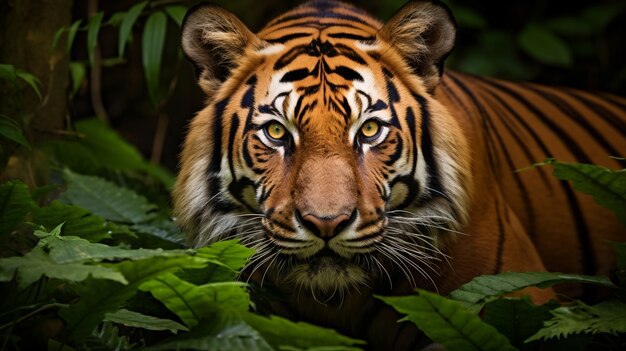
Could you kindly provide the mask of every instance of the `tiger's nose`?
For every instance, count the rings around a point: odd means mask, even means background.
[[[308,229],[320,238],[327,240],[332,238],[353,222],[356,217],[356,209],[351,215],[343,214],[332,217],[321,217],[314,214],[307,214],[302,217],[298,210],[297,214],[302,224]]]

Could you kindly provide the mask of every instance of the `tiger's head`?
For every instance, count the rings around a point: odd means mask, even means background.
[[[358,286],[384,284],[397,271],[414,285],[436,272],[444,244],[465,221],[470,182],[468,146],[459,126],[433,95],[442,73],[444,60],[453,47],[456,28],[449,11],[436,1],[411,1],[384,25],[352,6],[332,1],[311,1],[275,19],[255,35],[230,12],[208,4],[191,10],[184,21],[182,40],[183,53],[196,65],[200,85],[208,97],[207,105],[193,120],[184,146],[179,176],[173,193],[177,220],[190,234],[190,244],[196,247],[231,237],[257,249],[248,273],[271,277],[276,283],[328,294]]]

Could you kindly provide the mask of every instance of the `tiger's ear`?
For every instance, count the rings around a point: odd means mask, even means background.
[[[383,27],[380,32],[381,37],[396,48],[416,74],[423,78],[427,88],[430,92],[436,87],[443,72],[444,61],[450,53],[454,46],[457,28],[456,23],[450,11],[446,5],[436,0],[414,0],[404,5]]]
[[[221,7],[209,4],[202,4],[190,10],[183,21],[182,34],[182,48],[185,55],[195,66],[197,71],[199,84],[207,95],[211,96],[216,90],[229,76],[232,69],[236,67],[247,46],[259,44],[260,40],[233,14]]]

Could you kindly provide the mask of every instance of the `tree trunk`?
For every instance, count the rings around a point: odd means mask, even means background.
[[[9,64],[32,74],[40,80],[42,99],[38,97],[30,87],[23,87],[20,93],[11,82],[0,81],[0,113],[16,121],[24,127],[24,133],[32,144],[49,138],[54,135],[54,131],[63,129],[64,119],[67,112],[66,100],[68,79],[69,59],[65,49],[66,35],[62,36],[55,50],[51,50],[55,34],[60,28],[69,26],[71,21],[71,0],[0,0],[0,63]],[[0,179],[20,178],[30,183],[39,183],[31,167],[30,160],[32,153],[24,152],[24,148],[12,142],[2,138],[0,142],[2,153],[0,157]]]

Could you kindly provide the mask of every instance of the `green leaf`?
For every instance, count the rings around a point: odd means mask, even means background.
[[[551,318],[550,309],[560,306],[556,303],[547,304],[542,306],[537,306],[532,303],[529,298],[514,299],[506,298],[502,298],[487,303],[482,315],[485,322],[493,326],[502,334],[507,337],[514,346],[522,350],[533,350],[538,349],[537,343],[525,344],[524,341],[534,334],[543,327],[543,321]]]
[[[131,227],[132,230],[138,233],[147,235],[161,239],[173,244],[178,247],[183,246],[185,239],[184,235],[179,227],[171,221],[167,219],[159,219],[145,224],[138,224]]]
[[[528,24],[521,32],[518,37],[518,42],[521,48],[530,56],[543,64],[567,67],[572,64],[572,55],[570,49],[565,42],[551,32],[545,27],[535,24]]]
[[[55,50],[61,37],[67,30],[67,28],[65,27],[61,27],[56,31],[54,36],[53,39],[51,47],[52,50]]]
[[[117,27],[121,25],[123,21],[127,14],[127,12],[123,11],[119,11],[112,14],[106,23],[114,27]]]
[[[562,283],[586,283],[615,288],[615,286],[607,277],[545,272],[507,272],[494,275],[485,275],[477,277],[450,293],[449,297],[461,303],[475,312],[479,312],[485,303],[499,296],[526,288],[530,286],[535,286],[543,288]]]
[[[110,231],[103,218],[92,215],[86,210],[80,207],[69,205],[65,205],[58,201],[53,201],[50,206],[32,209],[32,221],[37,224],[49,229],[57,226],[63,223],[62,232],[64,236],[74,236],[83,238],[93,242],[97,242],[106,239],[111,238]]]
[[[568,163],[552,160],[548,160],[542,164],[548,164],[553,166],[554,171],[553,175],[562,180],[568,180],[572,182],[574,189],[593,196],[595,201],[599,204],[613,211],[621,222],[626,225],[626,169],[615,171],[599,166],[587,164]]]
[[[71,93],[72,96],[76,94],[80,88],[86,76],[86,67],[82,62],[72,61],[69,65],[70,74],[72,86]]]
[[[67,45],[66,50],[68,55],[70,54],[76,34],[82,22],[83,21],[79,19],[72,24],[68,31],[67,40]],[[96,32],[96,36],[97,38],[97,34]]]
[[[24,288],[40,279],[42,276],[75,282],[83,281],[91,276],[94,279],[104,279],[117,282],[121,285],[127,282],[123,275],[113,268],[94,265],[88,265],[79,263],[61,264],[56,262],[40,248],[36,248],[22,257],[12,257],[0,259],[0,281],[10,281],[16,273],[19,288]]]
[[[117,170],[143,171],[151,175],[163,183],[166,187],[170,188],[173,184],[174,178],[169,172],[158,166],[151,164],[144,159],[139,151],[132,145],[125,140],[114,130],[100,119],[95,118],[78,121],[75,126],[77,131],[86,136],[79,143],[91,151],[101,167]]]
[[[167,19],[165,14],[158,10],[150,15],[145,25],[142,40],[142,61],[144,69],[144,73],[150,97],[154,106],[158,106],[160,98],[159,93],[159,87],[161,64],[167,26]]]
[[[94,57],[95,49],[97,44],[98,34],[101,26],[101,22],[103,17],[103,12],[98,12],[90,18],[87,27],[87,46],[90,65],[94,65]]]
[[[120,271],[129,283],[125,285],[110,281],[96,280],[90,279],[76,286],[75,289],[80,297],[80,301],[66,309],[60,311],[60,315],[67,323],[69,332],[73,332],[74,337],[79,340],[87,337],[104,318],[106,313],[117,311],[125,302],[134,295],[141,284],[160,275],[174,272],[180,269],[198,267],[204,265],[204,261],[188,255],[183,255],[179,257],[156,257],[135,261],[127,261],[109,266]]]
[[[180,27],[182,26],[182,22],[186,14],[187,10],[188,9],[184,6],[180,5],[173,5],[165,7],[165,11],[170,18]]]
[[[22,222],[31,207],[32,203],[28,188],[25,184],[20,181],[10,181],[0,186],[0,235],[9,234],[16,226]]]
[[[123,57],[125,49],[127,43],[133,27],[139,16],[145,7],[148,1],[143,1],[131,7],[125,15],[120,27],[119,33],[119,37],[118,48],[119,57]]]
[[[10,81],[15,82],[16,80],[16,75],[15,68],[13,65],[7,64],[0,64],[0,77],[1,79]]]
[[[224,311],[216,315],[195,328],[190,332],[169,340],[157,345],[147,348],[147,350],[201,350],[224,351],[270,351],[274,350],[262,337],[259,333],[243,321],[235,314]]]
[[[32,74],[18,69],[18,70],[14,71],[16,72],[16,76],[21,79],[29,85],[41,100],[42,97],[39,89],[39,85],[41,85],[41,82]]]
[[[112,351],[131,350],[135,345],[130,342],[128,337],[119,335],[119,329],[111,323],[105,321],[102,326],[94,330],[92,334],[83,341],[80,350],[93,350]],[[48,350],[64,351],[68,351],[67,345],[59,345],[54,348],[48,348]]]
[[[465,309],[463,305],[456,301],[450,300],[436,294],[419,289],[417,295],[400,297],[378,297],[401,313],[408,315],[402,320],[410,320],[432,340],[443,345],[447,351],[492,350],[515,350],[508,340],[493,327],[481,321],[478,316]]]
[[[266,341],[276,349],[285,349],[288,347],[305,350],[327,350],[354,350],[359,348],[348,347],[351,345],[366,343],[363,341],[347,337],[338,333],[337,331],[302,322],[295,322],[276,316],[265,317],[252,313],[247,313],[241,316],[246,322],[261,334]]]
[[[211,282],[230,281],[236,278],[239,271],[247,264],[248,260],[256,251],[239,244],[236,240],[229,240],[214,243],[209,246],[198,249],[197,253],[198,257],[205,259],[214,264],[200,269],[181,272],[180,276],[186,280],[196,284],[202,284]]]
[[[0,135],[7,139],[11,140],[20,144],[30,149],[30,145],[28,141],[24,136],[21,128],[15,121],[8,117],[0,114]]]
[[[626,4],[622,2],[617,2],[613,3],[607,3],[590,6],[583,11],[580,16],[580,23],[584,23],[588,27],[592,28],[593,33],[599,33],[603,30],[613,21],[626,10]]]
[[[64,177],[69,184],[66,191],[62,194],[60,198],[63,202],[77,205],[86,209],[95,214],[112,221],[126,223],[139,223],[146,222],[154,218],[155,214],[152,211],[156,209],[155,205],[151,204],[143,197],[128,189],[120,187],[110,182],[98,177],[82,175],[78,174],[66,169],[64,172]]]
[[[199,324],[200,320],[213,314],[217,306],[228,306],[228,309],[233,310],[246,311],[249,305],[249,298],[247,294],[243,289],[246,284],[239,282],[213,283],[200,286],[184,281],[173,274],[167,274],[155,278],[142,284],[140,290],[151,293],[156,298],[164,304],[167,308],[178,316],[188,327],[192,328]]]
[[[576,334],[583,333],[587,334],[608,333],[616,335],[620,333],[626,333],[626,304],[616,299],[611,299],[594,306],[589,306],[579,301],[575,306],[566,306],[560,307],[551,311],[553,318],[545,323],[545,327],[531,337],[527,339],[527,342],[544,339],[567,337],[572,334]]]
[[[158,331],[167,330],[175,334],[181,330],[188,331],[189,329],[177,322],[168,319],[164,319],[146,315],[125,309],[120,310],[112,313],[106,313],[104,321],[112,322],[130,327],[139,328]]]
[[[118,260],[122,259],[139,260],[155,257],[177,257],[189,252],[181,250],[143,249],[128,249],[106,245],[98,243],[92,243],[82,238],[70,236],[50,235],[42,235],[38,232],[34,233],[42,238],[39,243],[39,247],[44,247],[49,249],[49,256],[57,263],[63,264],[68,263],[84,262],[88,261],[97,262],[104,260]]]

